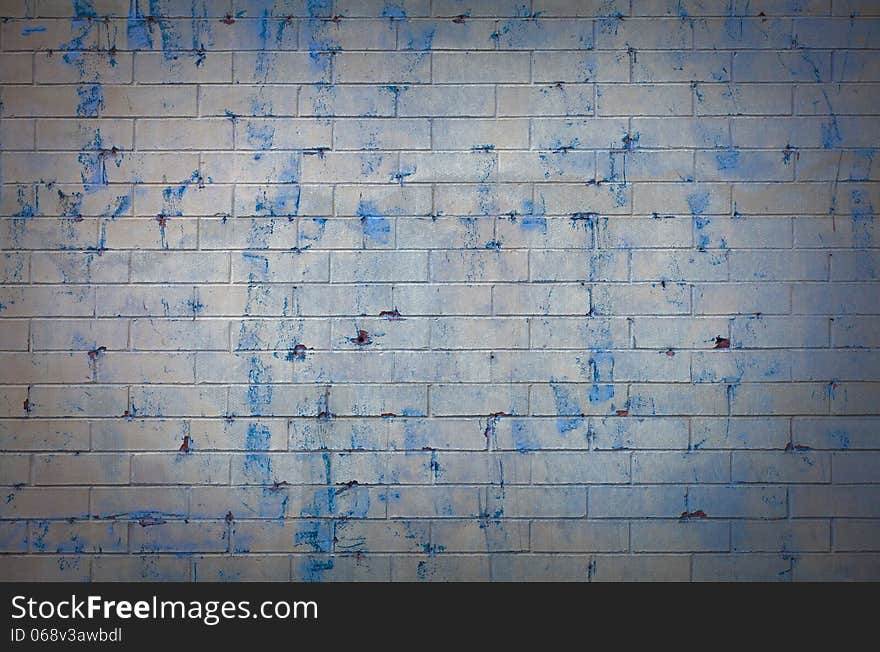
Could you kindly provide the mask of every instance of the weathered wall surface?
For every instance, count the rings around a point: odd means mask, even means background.
[[[880,579],[880,302],[876,229],[880,95],[880,5],[871,0],[275,0],[4,0],[0,30],[2,288],[0,292],[0,579],[232,579],[357,580],[524,579]]]

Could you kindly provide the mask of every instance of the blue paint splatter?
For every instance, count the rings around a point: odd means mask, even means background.
[[[740,153],[736,148],[729,148],[715,154],[716,162],[718,170],[728,170],[735,169],[739,163]]]
[[[76,17],[96,17],[97,15],[94,8],[92,0],[72,0],[73,9]]]
[[[183,216],[181,202],[189,187],[200,179],[197,169],[186,179],[176,186],[164,188],[162,192],[163,202],[163,206],[160,215],[165,217],[172,216]]]
[[[373,216],[362,216],[361,220],[364,236],[369,239],[382,244],[388,244],[391,230],[391,224],[386,218]]]
[[[708,207],[710,198],[707,190],[699,190],[691,193],[687,196],[687,202],[692,216],[704,214]]]
[[[270,122],[262,124],[257,124],[252,121],[247,124],[247,141],[251,146],[261,150],[267,150],[271,149],[273,144],[275,131],[274,125]]]
[[[307,0],[307,10],[310,17],[327,17],[332,7],[332,0]]]
[[[547,234],[547,221],[545,217],[541,216],[525,216],[520,221],[520,227],[525,230],[534,230],[539,231],[543,234]]]
[[[76,110],[77,116],[82,117],[98,117],[100,113],[104,108],[104,98],[102,88],[100,84],[90,84],[77,86],[77,90],[78,102]]]
[[[432,49],[437,28],[432,25],[428,25],[417,27],[413,23],[413,31],[410,31],[404,44],[402,49],[411,50],[424,51]]]
[[[375,201],[360,199],[357,208],[357,215],[363,218],[370,217],[379,217],[383,215]]]
[[[407,19],[407,14],[404,8],[399,4],[390,2],[386,2],[383,7],[381,14],[382,16],[387,18],[403,20]]]
[[[704,251],[710,244],[710,238],[705,232],[700,232],[697,248]],[[712,222],[707,218],[695,218],[694,221],[695,226],[698,231],[701,231]]]
[[[300,563],[300,575],[303,582],[308,582],[317,583],[323,581],[323,574],[334,569],[334,560],[331,558],[305,557]]]
[[[293,217],[298,215],[301,196],[301,186],[293,184],[274,186],[270,189],[262,189],[257,195],[254,208],[254,214],[258,216],[287,217]]]
[[[528,421],[520,420],[515,420],[511,422],[511,432],[515,449],[521,452],[531,450],[536,450],[540,448],[540,443],[531,428]],[[557,419],[557,426],[562,434],[563,430],[560,426],[559,422],[571,421],[567,419]]]
[[[78,156],[78,160],[82,167],[81,172],[81,177],[84,189],[88,194],[108,185],[107,166],[108,160],[113,162],[118,168],[122,162],[122,153],[115,147],[107,147],[103,142],[100,130],[95,130],[93,139],[85,145],[84,150]]]

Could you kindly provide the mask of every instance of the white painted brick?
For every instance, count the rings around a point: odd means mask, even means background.
[[[629,80],[629,55],[625,52],[548,52],[534,52],[533,81],[547,83],[625,82]]]
[[[244,83],[318,83],[330,81],[330,57],[328,53],[316,53],[314,57],[308,52],[281,52],[264,53],[260,52],[234,52],[231,56],[234,66],[234,76],[232,72],[232,66],[226,65],[224,75],[219,75],[209,81]],[[196,81],[205,82],[204,78]]]
[[[447,53],[432,54],[432,78],[435,83],[479,83],[528,82],[530,77],[530,54],[520,52],[481,52]]]
[[[334,58],[334,82],[368,82],[389,84],[398,83],[424,83],[430,81],[432,58],[421,53],[401,53],[341,52]]]
[[[846,580],[880,578],[877,391],[880,341],[878,266],[878,10],[868,0],[639,0],[424,0],[327,2],[214,0],[161,2],[39,0],[5,3],[0,36],[0,473],[10,489],[0,505],[0,578],[10,580],[645,581]]]

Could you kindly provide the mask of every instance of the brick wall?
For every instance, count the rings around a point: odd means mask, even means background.
[[[382,580],[519,579],[880,579],[880,301],[873,203],[878,202],[880,4],[870,0],[260,0],[3,0],[0,39],[2,288],[0,292],[0,579]]]

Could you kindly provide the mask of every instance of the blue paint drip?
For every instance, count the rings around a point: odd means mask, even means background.
[[[66,52],[61,59],[66,63],[75,66],[81,79],[85,78],[88,71],[86,67],[87,62],[81,55],[82,51],[89,50],[89,46],[84,43],[85,38],[89,35],[96,24],[94,20],[78,18],[76,17],[71,19],[71,32],[76,34],[70,41],[60,44],[58,49]],[[115,62],[111,57],[111,64]]]
[[[297,154],[292,154],[279,169],[277,176],[279,181],[283,183],[294,183],[298,181],[298,176],[299,172]]]
[[[322,20],[308,20],[309,34],[308,51],[313,62],[317,62],[321,52],[334,52],[342,50],[341,44],[334,38],[327,36],[322,36],[320,33],[326,22]]]
[[[263,484],[271,483],[271,460],[265,453],[256,451],[267,451],[269,446],[270,432],[267,426],[257,423],[251,423],[248,427],[246,438],[246,450],[249,451],[245,456],[244,468],[246,473]]]
[[[332,0],[307,0],[307,9],[309,16],[314,18],[321,17],[327,17],[331,11],[332,5]]]
[[[121,195],[116,198],[116,205],[114,209],[112,206],[107,208],[109,209],[113,208],[102,214],[117,217],[127,213],[131,206],[132,198],[130,194],[128,195]]]
[[[249,382],[247,395],[249,411],[251,415],[257,416],[265,414],[265,409],[271,405],[273,392],[271,369],[261,361],[259,357],[253,355],[249,362],[250,365],[248,375]]]
[[[288,25],[297,25],[292,21],[284,20],[276,21],[272,20],[269,8],[263,10],[259,18],[258,47],[258,52],[255,62],[255,73],[264,79],[268,78],[275,61],[275,57],[270,50],[284,50],[283,44],[284,32]],[[272,28],[274,22],[275,30],[274,35]]]
[[[14,213],[12,217],[25,218],[25,219],[39,215],[39,195],[36,193],[34,201],[32,204],[24,195],[24,187],[20,186],[17,189],[17,202],[19,210]]]
[[[269,25],[270,15],[269,10],[265,9],[260,17],[259,26],[259,52],[255,61],[255,72],[265,78],[267,76],[271,66],[271,56],[267,51],[269,48],[269,39],[270,29]]]
[[[614,397],[613,375],[614,363],[614,358],[612,353],[608,351],[594,351],[591,356],[588,362],[592,377],[592,384],[589,395],[590,402],[602,402],[610,400]]]
[[[134,50],[151,50],[153,47],[152,28],[140,10],[140,0],[130,0],[130,4],[128,17],[126,25],[126,32],[128,47]]]
[[[156,20],[161,38],[163,58],[168,61],[172,61],[178,59],[178,52],[183,49],[179,36],[170,21],[160,18],[163,14],[162,7],[159,0],[149,0],[150,15]]]
[[[108,185],[107,168],[108,159],[112,160],[117,167],[121,165],[122,156],[116,148],[108,148],[104,145],[100,130],[96,130],[92,141],[86,144],[84,151],[78,155],[78,162],[82,165],[81,177],[85,192],[89,193]]]
[[[206,51],[205,42],[210,36],[207,20],[207,8],[205,0],[201,0],[201,16],[197,16],[196,4],[196,0],[192,0],[191,7],[191,22],[192,40],[191,45],[194,62],[197,67],[201,66],[204,62],[206,58]]]
[[[555,380],[551,378],[550,385],[554,400],[556,412],[558,416],[556,421],[557,431],[562,435],[578,428],[583,422],[583,411],[575,398],[571,396],[569,389],[564,385],[558,384]]]
[[[411,32],[404,45],[404,49],[411,50],[424,51],[432,49],[436,31],[436,27],[429,25],[423,27],[418,31]]]
[[[868,193],[863,190],[856,189],[851,191],[850,195],[851,207],[851,219],[854,245],[861,248],[868,248],[872,246],[873,237],[874,209]]]
[[[833,111],[827,92],[823,88],[822,92],[829,114],[829,119],[821,124],[821,135],[823,148],[829,149],[840,145],[842,141],[837,115]]]

